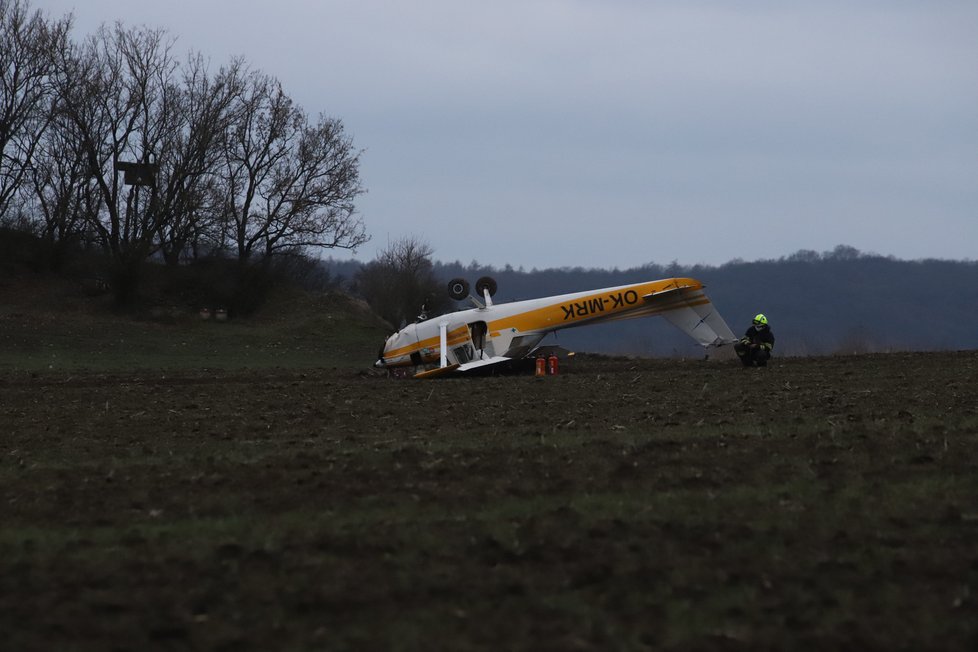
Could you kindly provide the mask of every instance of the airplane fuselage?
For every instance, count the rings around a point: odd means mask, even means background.
[[[446,364],[465,364],[476,360],[500,357],[513,359],[523,357],[532,351],[549,332],[582,325],[668,313],[676,309],[709,305],[709,300],[703,292],[703,284],[692,278],[671,278],[574,293],[467,309],[410,324],[389,337],[377,366],[388,367],[431,365],[442,361],[441,330],[446,330]]]

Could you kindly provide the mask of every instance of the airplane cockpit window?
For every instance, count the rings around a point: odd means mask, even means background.
[[[472,348],[467,344],[462,346],[461,346],[454,349],[456,359],[459,364],[464,364],[471,361],[473,358]]]

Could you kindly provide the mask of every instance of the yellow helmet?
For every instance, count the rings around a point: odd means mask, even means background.
[[[754,317],[753,322],[756,325],[767,325],[768,321],[765,315],[760,313]]]

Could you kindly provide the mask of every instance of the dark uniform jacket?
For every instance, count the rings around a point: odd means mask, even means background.
[[[759,330],[752,325],[747,330],[744,336],[741,340],[741,343],[748,344],[758,344],[763,348],[770,352],[773,348],[775,339],[773,333],[768,325],[763,325]]]

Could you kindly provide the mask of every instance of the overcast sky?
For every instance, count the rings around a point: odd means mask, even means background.
[[[372,240],[356,256],[367,261],[391,240],[414,235],[430,243],[438,260],[532,267],[632,267],[646,263],[721,264],[732,259],[775,258],[801,249],[828,250],[840,244],[899,258],[977,259],[978,236],[978,1],[839,1],[462,0],[377,1],[373,0],[33,0],[33,6],[56,16],[74,12],[76,39],[114,21],[169,29],[181,51],[200,50],[216,67],[241,54],[255,68],[277,77],[308,113],[339,117],[363,154],[360,173],[368,192],[357,204]]]

